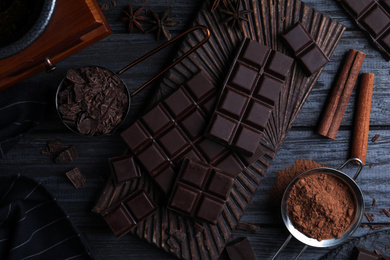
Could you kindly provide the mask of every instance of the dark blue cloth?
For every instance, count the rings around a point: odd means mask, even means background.
[[[29,81],[31,82],[18,84],[0,92],[0,158],[4,157],[7,152],[16,144],[19,142],[22,137],[36,126],[37,126],[44,116],[49,98],[49,88],[43,84],[36,83]]]
[[[54,198],[50,195],[46,189],[34,180],[20,176],[14,176],[10,177],[0,177],[0,259],[15,260],[27,260],[48,259],[52,260],[61,259],[93,259],[93,257],[85,244],[76,228],[73,226],[68,217],[59,206]]]

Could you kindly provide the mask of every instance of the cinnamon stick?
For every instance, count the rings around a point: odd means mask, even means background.
[[[362,160],[364,165],[366,161],[366,156],[368,140],[369,131],[370,115],[372,98],[373,90],[374,78],[374,74],[368,73],[362,73],[360,86],[359,89],[358,103],[356,113],[352,140],[351,157],[354,158],[358,158]]]
[[[335,139],[351,95],[353,89],[361,67],[365,57],[365,53],[352,49],[351,48],[341,68],[327,104],[324,113],[320,122],[319,127],[317,132],[319,134],[332,139]]]

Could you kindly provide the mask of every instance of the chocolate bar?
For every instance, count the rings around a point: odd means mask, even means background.
[[[198,162],[188,158],[185,158],[181,167],[168,205],[168,209],[175,211],[184,215],[192,217],[198,220],[207,222],[212,224],[216,224],[224,207],[226,201],[231,191],[235,178],[234,176],[218,169],[206,163]]]
[[[360,247],[355,246],[352,253],[351,260],[380,260],[382,259],[381,256],[373,252]]]
[[[141,172],[138,165],[135,161],[133,155],[124,155],[119,157],[109,158],[109,159],[112,175],[113,173],[115,183],[118,184],[141,176]]]
[[[279,94],[284,85],[284,81],[292,65],[293,59],[285,55],[255,41],[245,38],[238,50],[238,52],[225,80],[217,107],[214,113],[206,131],[207,136],[221,143],[247,155],[251,156],[257,148],[261,135],[266,127],[270,115],[273,107],[279,100]]]
[[[249,240],[245,237],[246,238],[241,238],[234,241],[230,243],[226,246],[226,250],[230,259],[233,260],[255,260],[257,259],[254,252]]]
[[[386,0],[379,0],[381,1],[373,0],[337,0],[348,14],[353,18],[358,27],[367,33],[370,37],[374,44],[377,48],[382,54],[384,58],[388,61],[390,60],[390,1]]]
[[[105,210],[102,214],[106,222],[114,233],[116,237],[120,237],[130,231],[130,229],[137,225],[144,220],[154,213],[157,209],[157,207],[145,190],[139,189],[129,195],[114,206]]]
[[[282,37],[287,44],[293,51],[295,56],[301,65],[308,76],[312,75],[328,63],[329,59],[322,50],[317,44],[312,37],[302,25],[300,22],[297,22],[285,32],[283,33]]]
[[[167,196],[171,191],[177,176],[178,171],[183,158],[187,157],[212,164],[212,165],[230,173],[236,175],[246,167],[264,154],[260,144],[252,157],[245,156],[238,154],[231,150],[203,136],[204,131],[217,97],[216,89],[203,72],[199,72],[191,79],[132,125],[121,134],[122,138],[129,147],[140,163],[156,182]]]

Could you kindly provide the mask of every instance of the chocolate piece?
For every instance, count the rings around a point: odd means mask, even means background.
[[[78,168],[75,168],[70,171],[66,172],[66,175],[68,178],[72,183],[75,187],[76,188],[83,187],[81,186],[86,186],[86,180],[84,176],[83,176]]]
[[[352,253],[351,260],[381,260],[381,256],[376,254],[373,252],[360,247],[355,246]]]
[[[139,189],[132,193],[128,196],[119,202],[114,206],[106,210],[102,213],[103,217],[114,233],[116,237],[120,237],[130,231],[130,229],[142,222],[156,211],[157,207],[145,190]]]
[[[58,163],[66,163],[74,161],[78,156],[77,150],[76,150],[75,146],[70,146],[70,147],[63,151],[59,153],[57,157],[55,158],[55,162]]]
[[[282,37],[292,50],[295,56],[296,57],[306,73],[309,76],[316,72],[328,63],[329,59],[324,53],[312,37],[303,26],[300,22],[296,22],[293,26],[283,33]]]
[[[381,53],[384,58],[388,61],[390,60],[390,1],[386,0],[337,0],[348,14],[353,18],[358,27],[367,33],[370,37],[374,44]]]
[[[83,67],[77,70],[69,70],[57,96],[57,101],[58,111],[64,123],[72,130],[81,134],[93,136],[109,134],[113,132],[118,125],[122,122],[129,108],[129,99],[126,87],[117,75],[106,69],[92,66],[90,67]]]
[[[247,155],[251,157],[257,148],[261,135],[266,127],[272,108],[279,99],[279,94],[284,85],[284,81],[290,69],[293,60],[286,56],[254,41],[246,38],[240,46],[238,52],[225,80],[217,107],[214,113],[206,131],[207,136],[221,143]]]
[[[212,224],[216,224],[223,209],[234,182],[234,177],[230,174],[224,172],[205,163],[195,161],[186,157],[184,160],[168,205],[168,209],[175,211],[184,215],[189,216],[201,221],[205,221]]]
[[[373,214],[367,213],[369,212],[364,212],[364,214],[369,222],[373,222],[374,220],[374,219],[372,215]]]
[[[246,238],[241,238],[234,241],[230,243],[226,246],[226,250],[230,259],[233,260],[255,260],[257,259],[254,252],[249,240],[245,237]]]
[[[168,195],[171,191],[181,164],[183,158],[187,157],[212,164],[212,165],[235,175],[242,171],[243,169],[265,153],[259,144],[255,153],[252,157],[248,157],[238,154],[227,148],[203,136],[204,131],[212,109],[217,97],[216,89],[205,75],[200,72],[163,101],[147,113],[122,133],[121,136],[141,164],[157,183],[164,193]]]
[[[111,167],[111,171],[114,177],[115,182],[118,184],[141,176],[141,172],[138,165],[135,161],[133,155],[125,155],[113,158],[109,158],[110,165]]]

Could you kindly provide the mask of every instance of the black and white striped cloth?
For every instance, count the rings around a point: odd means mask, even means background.
[[[0,177],[0,259],[15,260],[28,260],[46,259],[50,260],[61,259],[94,259],[85,243],[77,230],[55,200],[43,186],[31,179],[19,175],[10,177]]]
[[[27,83],[21,83],[0,92],[0,158],[4,157],[7,152],[16,144],[19,142],[23,135],[27,133],[37,125],[41,121],[44,116],[48,101],[50,100],[49,96],[50,88],[42,84],[31,82]]]

